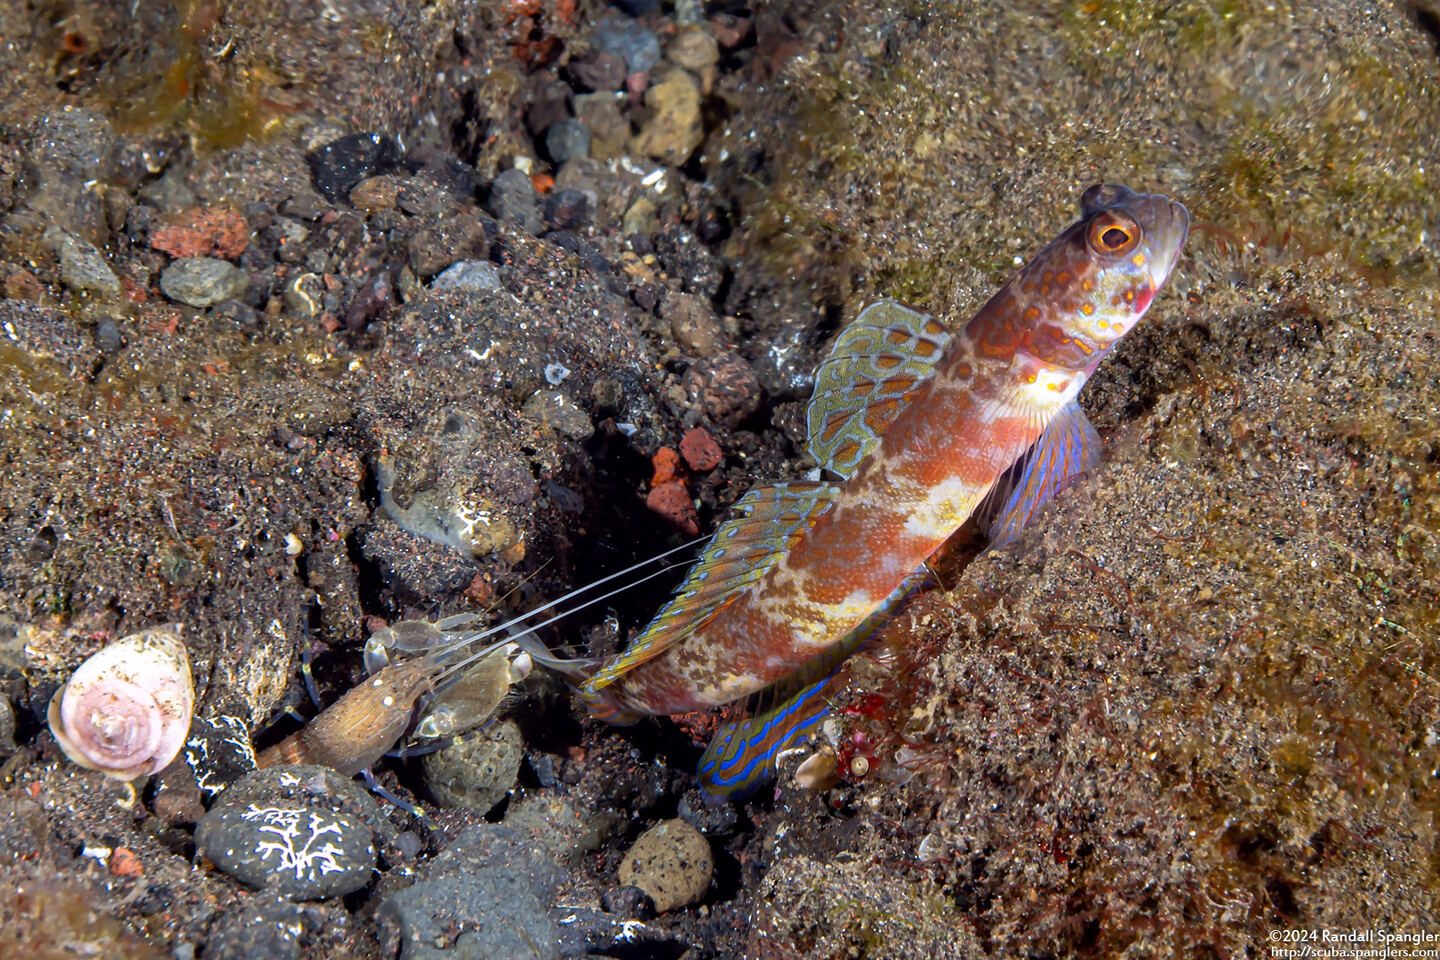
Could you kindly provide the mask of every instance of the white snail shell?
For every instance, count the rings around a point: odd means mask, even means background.
[[[179,636],[179,625],[167,624],[132,634],[107,645],[84,662],[51,701],[48,712],[49,728],[68,757],[77,764],[125,782],[163,770],[181,750],[191,725],[194,702],[193,683],[186,649]]]

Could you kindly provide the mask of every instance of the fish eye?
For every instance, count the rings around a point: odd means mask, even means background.
[[[1137,243],[1141,232],[1139,226],[1134,220],[1115,211],[1110,211],[1107,215],[1103,215],[1092,221],[1088,233],[1088,243],[1095,252],[1110,256],[1120,256],[1129,252]]]

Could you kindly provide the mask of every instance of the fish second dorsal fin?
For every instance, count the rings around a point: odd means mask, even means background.
[[[790,548],[795,540],[830,506],[839,488],[827,483],[800,481],[751,488],[734,506],[737,515],[720,526],[671,600],[621,656],[591,677],[585,684],[582,692],[593,695],[631,670],[657,656],[704,625],[724,604],[761,579]]]
[[[952,335],[936,318],[887,299],[868,306],[836,339],[826,360],[818,367],[814,391],[807,410],[808,450],[820,466],[847,479],[897,415],[909,404],[920,384],[930,376]]]

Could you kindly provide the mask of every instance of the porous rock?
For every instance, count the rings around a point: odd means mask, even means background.
[[[693,826],[680,818],[659,823],[641,835],[622,860],[618,873],[619,883],[640,888],[650,897],[657,911],[663,913],[673,909],[698,903],[709,889],[714,866],[713,857],[708,840]]]

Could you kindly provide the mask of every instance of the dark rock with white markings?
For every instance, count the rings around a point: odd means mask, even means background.
[[[258,889],[267,889],[289,900],[321,899],[352,892],[369,883],[376,864],[375,826],[384,821],[374,803],[359,787],[325,767],[289,766],[260,770],[231,786],[199,823],[195,836],[198,852],[227,874]]]

